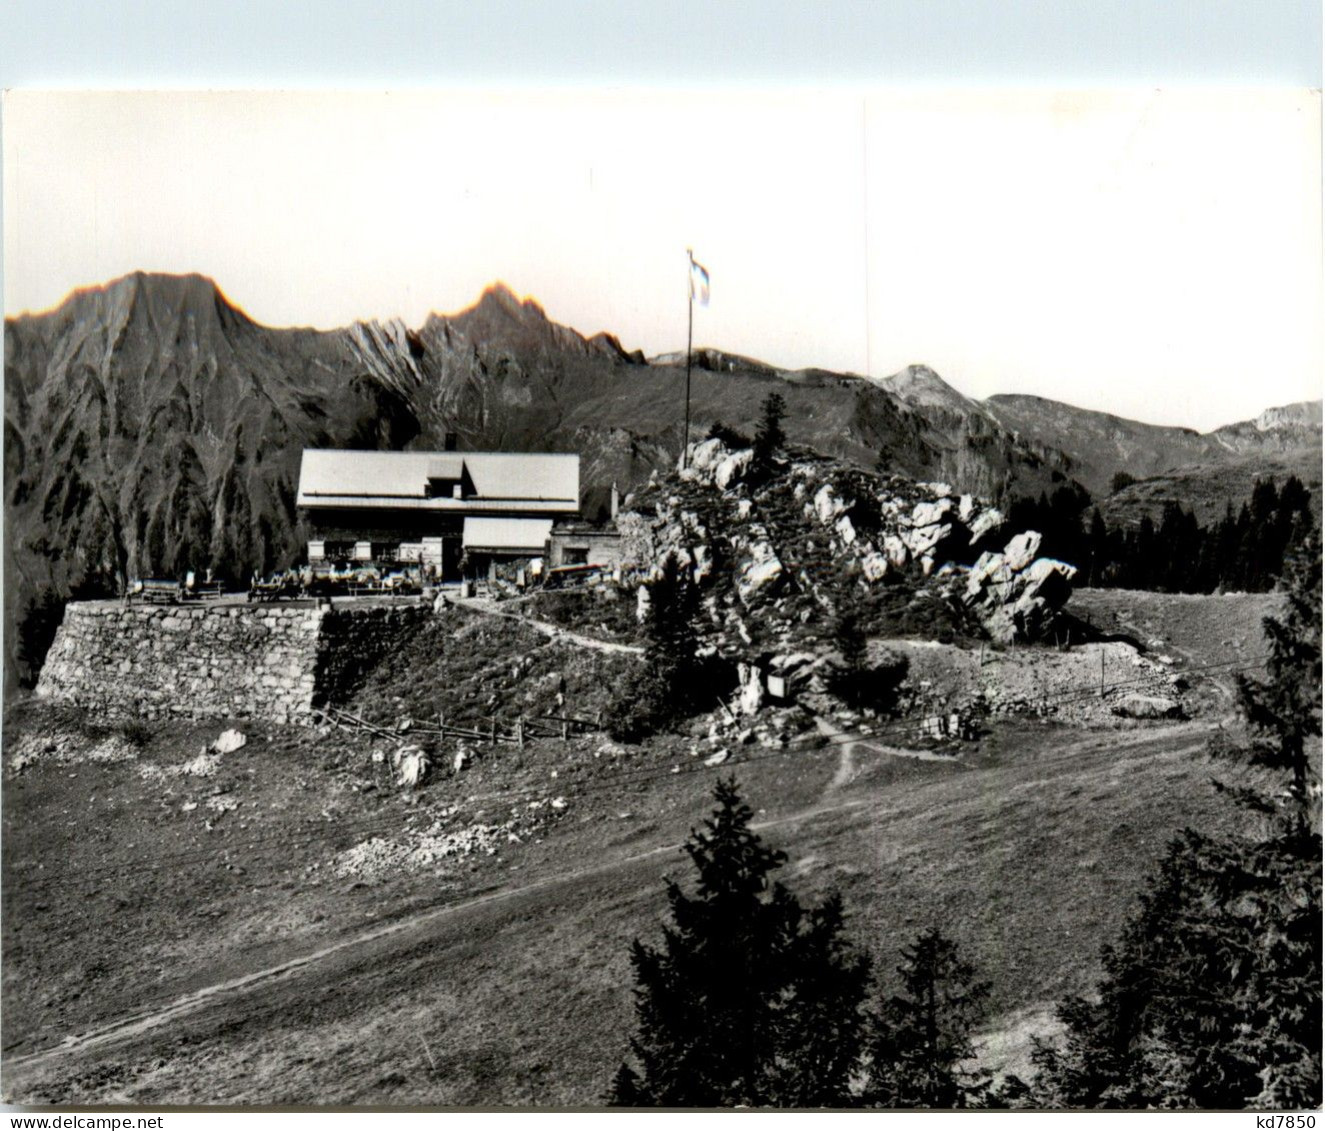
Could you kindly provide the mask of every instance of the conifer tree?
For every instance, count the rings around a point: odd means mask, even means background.
[[[1318,1107],[1321,1101],[1321,883],[1318,836],[1312,860],[1282,834],[1259,842],[1205,836],[1189,830],[1173,844],[1116,946],[1103,951],[1105,974],[1093,998],[1070,998],[1058,1010],[1067,1034],[1058,1045],[1040,1044],[1034,1057],[1038,1070],[1031,1095],[1035,1106],[1157,1108]]]
[[[1266,680],[1240,680],[1240,701],[1254,735],[1251,745],[1222,752],[1287,776],[1286,807],[1275,795],[1242,787],[1225,790],[1263,816],[1241,836],[1213,836],[1188,829],[1173,842],[1114,948],[1103,951],[1104,977],[1092,998],[1071,998],[1059,1008],[1066,1040],[1037,1048],[1033,1099],[1039,1106],[1201,1108],[1319,1107],[1322,1098],[1321,965],[1321,839],[1305,739],[1321,732],[1321,555],[1319,535],[1313,533],[1290,559],[1285,614],[1265,621],[1269,650]]]
[[[892,1108],[958,1108],[978,1105],[990,1089],[988,1075],[964,1067],[974,1056],[972,1033],[984,1016],[990,985],[978,979],[974,967],[960,958],[957,944],[933,927],[919,935],[903,953],[903,963],[897,968],[903,991],[887,1000],[874,1020],[870,1043],[870,1082],[866,1095],[871,1105]]]
[[[853,953],[844,938],[841,903],[834,897],[808,911],[771,875],[787,858],[764,844],[749,827],[752,811],[740,798],[735,781],[720,781],[715,790],[716,808],[701,830],[693,831],[684,848],[698,873],[693,895],[668,880],[669,919],[658,950],[636,940],[631,949],[638,1030],[630,1045],[635,1065],[622,1065],[613,1082],[609,1102],[625,1106],[841,1106],[850,1102],[849,1080],[857,1058],[869,971],[867,960]]]
[[[1267,642],[1266,678],[1258,681],[1240,673],[1237,677],[1240,707],[1252,731],[1253,740],[1243,752],[1251,763],[1287,773],[1292,826],[1299,835],[1308,833],[1314,806],[1309,781],[1311,773],[1305,740],[1321,734],[1322,597],[1320,532],[1312,530],[1288,557],[1285,581],[1285,608],[1282,617],[1268,617],[1262,620]]]
[[[645,628],[645,651],[643,662],[625,682],[618,697],[608,709],[604,721],[610,735],[619,740],[634,741],[693,713],[701,699],[704,672],[696,657],[699,606],[697,589],[672,552],[663,559],[660,575],[648,585],[649,602]]]
[[[757,475],[765,478],[772,473],[776,453],[784,446],[785,438],[782,422],[786,414],[786,402],[780,393],[772,392],[763,400],[761,408],[761,419],[755,434],[753,463]]]

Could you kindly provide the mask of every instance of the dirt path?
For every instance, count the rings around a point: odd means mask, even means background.
[[[952,756],[925,750],[916,750],[883,745],[859,736],[851,737],[849,733],[820,715],[815,721],[820,732],[839,743],[841,752],[837,770],[825,789],[825,796],[833,794],[849,783],[856,774],[854,754],[858,748],[874,752],[885,756],[922,761],[950,763],[956,761]]]
[[[551,622],[540,620],[518,613],[496,608],[492,602],[482,598],[471,598],[463,599],[448,596],[448,601],[455,606],[491,616],[509,619],[532,628],[556,640],[568,641],[599,651],[623,654],[642,655],[644,650],[639,646],[606,641],[566,629]]]
[[[414,946],[434,926],[450,918],[483,906],[518,902],[556,889],[570,886],[659,857],[679,852],[681,844],[670,844],[570,872],[439,907],[340,940],[291,960],[190,992],[165,1005],[129,1015],[107,1024],[67,1037],[58,1045],[28,1054],[4,1059],[12,1078],[13,1069],[43,1064],[70,1054],[127,1041],[252,991],[264,992],[276,985],[294,980],[304,973],[313,974],[331,959],[397,935],[399,950]],[[856,799],[829,805],[818,805],[787,816],[750,824],[753,829],[760,831],[802,822],[819,816],[867,806],[884,806],[881,799]]]
[[[70,1080],[111,1061],[130,1063],[140,1054],[153,1063],[165,1045],[227,1049],[236,1047],[259,1062],[285,1065],[281,1041],[302,1026],[358,1025],[354,1011],[347,1022],[323,1016],[327,1000],[344,1000],[353,988],[368,1009],[383,999],[406,1000],[411,979],[456,975],[447,964],[452,949],[491,935],[537,936],[539,924],[552,923],[571,906],[596,901],[610,908],[634,891],[656,888],[666,858],[679,852],[677,843],[640,850],[637,842],[614,850],[621,854],[569,872],[423,909],[394,922],[367,926],[298,957],[227,979],[66,1037],[61,1044],[6,1059],[5,1097],[66,1094]],[[831,827],[845,813],[853,825],[882,828],[898,799],[890,789],[847,793],[864,761],[856,746],[903,758],[914,752],[898,751],[843,734],[831,779],[835,784],[802,809],[753,824],[760,832],[825,819]],[[1034,769],[1046,772],[1058,765],[1076,765],[1084,749],[1095,758],[1106,749],[1109,774],[1126,776],[1130,763],[1185,755],[1199,746],[1190,740],[1207,727],[1191,724],[1106,734],[1088,730],[1065,736],[1049,758],[1037,759]],[[1031,1035],[1052,1027],[1043,1005],[1037,1004],[995,1018],[980,1043],[997,1071],[1026,1073]],[[356,1082],[366,1097],[379,1095],[380,1073],[358,1064]],[[309,1065],[297,1056],[291,1063],[343,1080],[348,1070],[338,1059]],[[805,861],[815,860],[817,828],[812,826],[797,833],[812,834],[805,846]],[[193,1095],[178,1080],[156,1095]],[[1040,778],[1021,774],[1008,791],[1031,787]],[[819,781],[829,777],[830,750],[823,750]],[[272,1077],[254,1084],[255,1095],[274,1085]],[[933,782],[956,782],[960,776],[934,775]],[[316,1079],[309,1077],[308,1094],[319,1094]]]

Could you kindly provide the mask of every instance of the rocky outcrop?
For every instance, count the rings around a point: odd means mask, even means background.
[[[730,451],[720,439],[713,438],[688,447],[684,468],[678,465],[678,473],[683,480],[707,482],[722,490],[730,489],[747,476],[752,463],[754,454],[752,449]]]
[[[873,475],[824,459],[794,459],[769,483],[748,480],[752,451],[731,451],[720,438],[690,445],[673,494],[660,482],[650,492],[652,514],[629,509],[617,517],[623,535],[624,563],[646,579],[654,577],[668,553],[701,584],[712,576],[715,552],[729,567],[739,605],[752,611],[792,590],[806,595],[814,586],[795,557],[820,552],[809,543],[825,541],[842,572],[875,586],[901,574],[931,579],[931,587],[967,608],[984,625],[992,639],[1002,642],[1036,640],[1048,635],[1071,590],[1076,567],[1039,556],[1041,536],[1033,530],[1017,534],[997,550],[980,550],[1005,525],[1002,513],[972,494],[956,495],[947,483],[919,483],[897,476]],[[812,618],[815,611],[803,607],[797,615]]]
[[[912,483],[899,477],[873,477],[854,472],[846,484],[831,480],[815,484],[812,496],[806,483],[806,513],[834,530],[843,550],[858,560],[863,574],[871,583],[885,578],[890,570],[902,570],[915,563],[927,577],[939,563],[958,557],[1003,525],[1003,514],[970,495],[954,496],[946,483]],[[793,473],[813,482],[823,471],[818,464],[794,466]]]
[[[1070,595],[1071,583],[1077,572],[1076,567],[1056,560],[1037,556],[1042,540],[1039,532],[1027,531],[1012,538],[1001,553],[984,552],[965,578],[962,599],[981,619],[992,639],[1007,643],[1044,638]]]

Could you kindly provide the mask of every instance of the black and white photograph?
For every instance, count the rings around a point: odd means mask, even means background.
[[[14,89],[4,91],[4,707],[0,762],[0,1097],[10,1109],[302,1109],[1312,1112],[1321,1108],[1322,179],[1320,86],[711,83],[265,89]]]

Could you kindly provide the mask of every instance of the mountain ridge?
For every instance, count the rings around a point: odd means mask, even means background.
[[[332,330],[266,327],[252,319],[206,276],[132,273],[99,287],[79,288],[53,311],[5,319],[6,615],[44,588],[64,595],[92,578],[102,583],[213,565],[239,579],[295,561],[305,535],[293,502],[302,447],[440,448],[451,433],[469,450],[576,450],[582,455],[583,509],[601,514],[613,484],[625,491],[676,460],[685,372],[673,357],[649,361],[606,332],[587,337],[550,319],[540,304],[495,283],[471,306],[453,314],[431,313],[417,329],[398,319],[370,319]],[[691,381],[691,428],[701,435],[714,422],[750,429],[770,391],[784,395],[788,441],[846,460],[997,499],[1052,490],[1074,478],[1097,491],[1104,457],[1041,426],[1023,409],[966,398],[924,365],[878,380],[824,370],[787,371],[719,350],[697,350]],[[1224,437],[1238,452],[1253,453],[1302,425],[1285,412]],[[1078,424],[1084,411],[1060,406]]]

